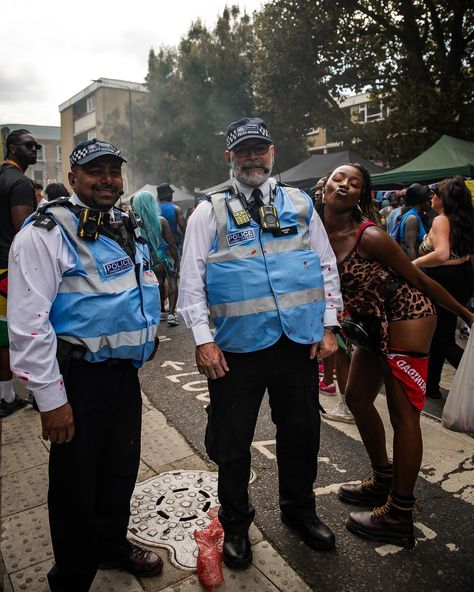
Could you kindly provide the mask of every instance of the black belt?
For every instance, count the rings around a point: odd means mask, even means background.
[[[74,361],[81,364],[81,363],[89,365],[93,365],[94,367],[99,366],[115,366],[127,364],[131,364],[133,360],[129,359],[111,358],[98,362],[91,362],[81,358],[79,359],[75,359]]]

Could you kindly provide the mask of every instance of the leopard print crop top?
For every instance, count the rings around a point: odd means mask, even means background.
[[[373,222],[366,222],[360,227],[354,247],[338,265],[342,294],[345,306],[350,315],[355,319],[366,316],[370,317],[375,316],[380,322],[380,348],[383,353],[387,353],[388,347],[388,323],[393,321],[410,320],[436,315],[436,310],[431,300],[404,280],[391,268],[383,265],[375,260],[368,260],[361,257],[358,252],[361,238],[363,233],[368,226],[374,226]],[[386,310],[385,301],[386,287],[395,282],[397,286]]]

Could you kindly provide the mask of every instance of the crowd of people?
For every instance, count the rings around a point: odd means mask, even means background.
[[[118,147],[96,138],[77,145],[70,156],[69,191],[61,184],[36,189],[25,174],[40,146],[27,130],[16,130],[7,137],[6,160],[0,168],[0,368],[1,418],[28,404],[14,393],[12,370],[27,386],[40,413],[43,438],[51,442],[48,505],[55,564],[47,576],[52,592],[88,592],[98,568],[121,568],[140,576],[156,575],[162,570],[161,558],[126,541],[130,501],[137,476],[140,455],[141,397],[137,370],[154,357],[158,347],[157,328],[161,319],[174,328],[180,315],[194,336],[197,368],[207,379],[210,397],[205,442],[208,457],[218,465],[219,518],[224,530],[223,560],[232,569],[244,569],[253,560],[248,531],[256,513],[248,493],[251,457],[250,449],[263,395],[267,392],[275,426],[281,520],[315,551],[331,550],[335,545],[335,534],[318,516],[314,493],[320,437],[320,417],[356,424],[369,457],[370,476],[357,484],[342,484],[337,495],[342,502],[361,508],[350,513],[346,525],[353,534],[373,540],[413,547],[415,486],[422,458],[420,415],[427,397],[441,397],[439,382],[445,358],[456,368],[463,352],[454,339],[458,317],[469,331],[474,315],[466,306],[473,294],[474,216],[470,192],[460,176],[427,186],[416,183],[378,203],[374,199],[369,171],[357,163],[345,163],[317,182],[313,199],[300,189],[281,185],[271,176],[276,150],[266,123],[258,117],[246,117],[228,124],[224,157],[233,175],[228,187],[205,197],[188,218],[172,201],[173,187],[164,182],[157,187],[157,196],[144,190],[135,195],[127,213],[115,206],[123,192],[122,164],[126,161]],[[374,403],[383,384],[393,430],[393,459],[388,458],[384,425]],[[334,409],[321,410],[318,391],[336,396],[335,376],[342,399]]]

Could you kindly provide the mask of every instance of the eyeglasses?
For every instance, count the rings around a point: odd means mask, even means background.
[[[252,152],[257,155],[260,156],[267,154],[271,144],[267,142],[251,146],[237,146],[233,151],[236,156],[240,158],[243,157],[248,157]]]
[[[42,149],[42,145],[38,143],[31,141],[28,141],[21,143],[15,145],[24,146],[29,150],[33,149],[40,150]]]

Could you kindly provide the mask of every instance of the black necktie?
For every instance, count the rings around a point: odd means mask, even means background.
[[[264,205],[262,199],[262,191],[258,188],[256,188],[252,191],[249,206],[249,212],[253,219],[258,223],[260,223],[259,208]]]

